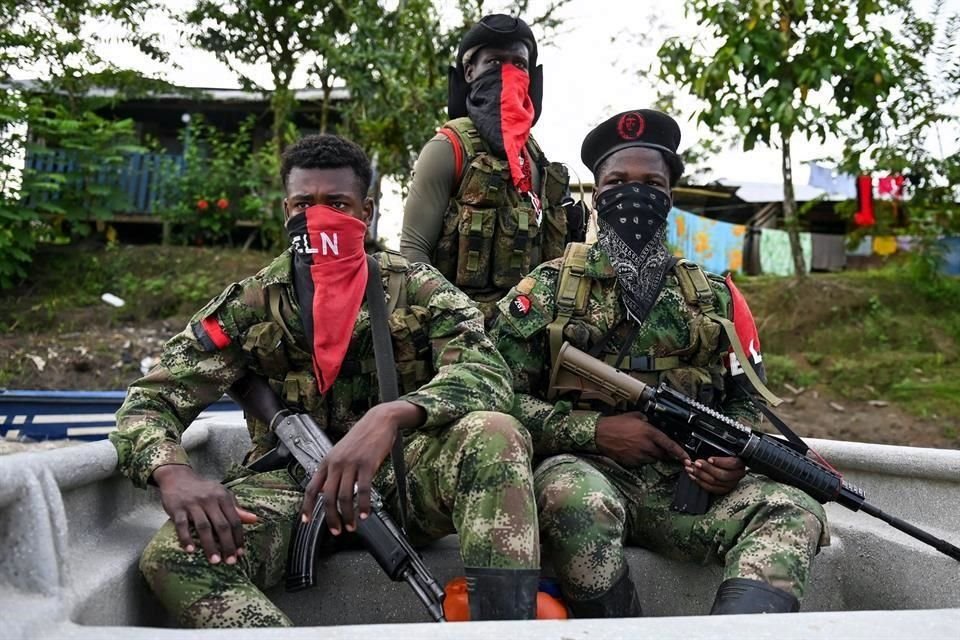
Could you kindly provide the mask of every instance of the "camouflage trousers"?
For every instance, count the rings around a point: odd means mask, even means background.
[[[543,461],[535,471],[535,485],[544,556],[552,562],[566,597],[576,600],[592,599],[606,592],[626,571],[624,544],[640,546],[670,557],[707,564],[711,562],[724,564],[724,579],[747,578],[762,581],[802,599],[811,563],[819,548],[830,543],[826,520],[822,506],[800,490],[749,473],[730,494],[714,499],[710,509],[703,515],[680,514],[670,508],[680,466],[675,463],[657,462],[627,470],[605,457],[561,455]],[[656,576],[633,577],[637,580],[656,580]]]
[[[512,417],[494,412],[473,412],[437,434],[417,434],[408,438],[404,450],[407,467],[409,535],[415,545],[458,532],[464,566],[529,569],[539,567],[539,543],[530,459],[533,450],[528,435]],[[172,522],[168,521],[148,544],[141,558],[140,569],[154,593],[181,625],[192,627],[289,626],[292,622],[260,591],[280,583],[284,573],[291,534],[298,517],[303,493],[285,469],[243,477],[228,484],[241,506],[259,516],[256,524],[244,525],[244,554],[236,565],[209,564],[201,549],[189,554],[180,547]],[[392,468],[388,461],[380,469],[374,481],[396,523],[400,520]]]

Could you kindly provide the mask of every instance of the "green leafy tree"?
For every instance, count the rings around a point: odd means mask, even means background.
[[[179,241],[194,244],[231,243],[234,232],[240,224],[255,223],[268,242],[280,238],[280,223],[276,216],[271,214],[273,205],[281,198],[277,177],[279,173],[278,158],[273,141],[254,149],[255,117],[250,116],[235,133],[222,132],[196,115],[190,125],[189,136],[184,129],[184,153],[182,161],[165,172],[170,181],[161,188],[174,196],[162,206],[161,218],[171,223]]]
[[[666,40],[658,52],[660,80],[685,88],[702,103],[697,119],[714,132],[734,127],[742,137],[743,149],[749,150],[759,143],[780,146],[782,158],[784,220],[789,232],[796,274],[804,274],[805,266],[800,244],[792,171],[791,143],[795,134],[819,140],[853,131],[863,140],[876,140],[885,127],[908,121],[928,98],[928,79],[922,64],[932,45],[932,26],[914,13],[908,0],[685,0],[686,13],[696,18],[701,33],[694,41],[677,37]]]
[[[10,286],[26,275],[33,249],[39,241],[63,241],[90,231],[86,220],[102,218],[117,205],[118,186],[114,175],[125,154],[133,150],[133,127],[129,121],[110,122],[95,115],[86,91],[109,76],[124,77],[130,85],[135,74],[125,74],[100,60],[94,49],[101,41],[99,31],[86,29],[93,21],[121,25],[122,40],[132,43],[157,60],[164,57],[153,34],[142,24],[154,6],[150,0],[123,2],[112,0],[0,0],[0,222],[0,288]],[[40,160],[56,157],[56,162],[45,171],[24,166],[27,153]],[[14,76],[29,72],[37,74],[35,83],[18,83]]]
[[[536,15],[528,16],[528,0],[503,3],[460,0],[455,7],[459,17],[445,23],[440,17],[441,4],[430,0],[400,0],[394,3],[380,0],[358,0],[348,3],[331,0],[310,0],[294,4],[268,0],[201,0],[183,18],[191,44],[209,51],[231,68],[245,88],[264,91],[270,96],[276,150],[281,150],[294,134],[290,126],[296,105],[294,85],[305,83],[323,90],[315,125],[321,132],[335,129],[357,141],[375,160],[378,180],[388,175],[406,183],[418,150],[443,120],[446,102],[447,70],[463,32],[486,12],[501,11],[522,14],[540,33],[549,34],[560,25],[559,9],[570,0],[554,0]],[[269,68],[270,83],[258,83],[251,71],[258,65]],[[346,99],[333,99],[336,90],[345,90]],[[374,197],[380,192],[375,184]]]
[[[213,53],[216,58],[230,68],[245,89],[269,92],[273,121],[273,136],[277,148],[282,149],[289,140],[288,123],[295,105],[294,86],[295,74],[308,68],[315,55],[340,43],[347,47],[350,25],[344,12],[349,3],[327,0],[306,0],[299,2],[285,2],[281,0],[198,0],[195,6],[182,16],[189,41],[194,46]],[[260,83],[253,72],[259,65],[269,70],[270,83]]]
[[[960,123],[957,108],[960,104],[960,14],[947,14],[943,0],[935,4],[930,23],[935,26],[933,45],[924,63],[930,77],[927,99],[914,110],[911,119],[896,126],[890,122],[877,141],[849,135],[840,165],[848,174],[885,172],[906,177],[905,197],[903,201],[877,200],[875,204],[877,222],[875,226],[864,229],[863,233],[907,233],[920,241],[912,253],[910,268],[916,276],[918,288],[938,291],[941,287],[939,272],[942,248],[940,238],[944,235],[960,235]],[[852,216],[854,207],[848,206],[843,211]]]

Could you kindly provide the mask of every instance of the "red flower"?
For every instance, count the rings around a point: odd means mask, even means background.
[[[229,201],[225,198],[220,198],[219,200],[218,198],[216,205],[218,209],[222,210],[226,210],[229,205]]]
[[[201,211],[206,211],[209,207],[209,203],[208,201],[204,199],[200,199],[197,203],[197,209]]]

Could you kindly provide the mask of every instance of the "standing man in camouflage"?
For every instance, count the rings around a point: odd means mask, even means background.
[[[534,474],[542,537],[572,611],[579,617],[641,616],[639,600],[625,560],[623,544],[636,544],[673,557],[724,564],[724,575],[711,614],[797,611],[805,589],[812,559],[821,545],[829,544],[823,507],[801,491],[746,472],[740,459],[719,457],[692,462],[681,447],[635,412],[616,411],[574,395],[547,402],[551,367],[564,340],[650,384],[664,383],[747,424],[756,426],[761,416],[740,379],[747,377],[765,392],[759,340],[749,308],[731,280],[705,273],[695,264],[673,258],[665,243],[665,229],[672,204],[671,189],[683,171],[676,152],[681,134],[673,118],[653,110],[635,110],[616,115],[590,132],[582,145],[582,160],[594,172],[600,237],[594,246],[570,244],[564,258],[541,265],[499,302],[501,314],[493,336],[515,377],[515,414],[533,435],[535,455],[542,460]],[[714,496],[706,514],[694,515],[671,510],[671,497],[681,473]],[[731,350],[734,339],[743,344],[753,363],[740,363]]]
[[[371,173],[367,158],[357,145],[333,135],[307,136],[287,149],[283,156],[284,212],[292,247],[255,275],[229,287],[194,316],[185,330],[166,343],[159,365],[131,386],[111,438],[119,453],[119,469],[140,487],[155,485],[170,519],[147,546],[139,565],[152,590],[182,625],[201,627],[290,625],[290,620],[260,591],[281,580],[292,530],[321,493],[330,507],[325,511],[331,534],[355,530],[354,482],[361,519],[368,514],[370,486],[379,490],[395,520],[400,509],[391,464],[382,464],[398,432],[404,436],[410,537],[421,542],[457,532],[468,582],[472,619],[532,618],[539,572],[539,544],[530,466],[531,444],[515,419],[497,411],[510,409],[512,376],[484,331],[482,316],[470,300],[428,265],[410,265],[397,254],[377,254],[388,299],[389,323],[402,393],[400,400],[379,404],[368,307],[363,297],[367,268],[362,241],[372,206],[367,194]],[[335,444],[304,493],[285,469],[257,474],[238,466],[224,484],[201,477],[191,467],[179,437],[196,416],[249,371],[263,376],[292,410],[310,413]],[[276,436],[263,424],[247,417],[253,446],[244,463],[263,455],[276,444]]]
[[[495,315],[497,302],[523,275],[543,260],[560,257],[568,240],[583,238],[583,210],[568,199],[568,170],[559,163],[549,163],[529,131],[541,114],[542,92],[542,67],[537,65],[537,46],[532,31],[524,21],[504,14],[488,15],[466,33],[459,47],[455,66],[450,69],[448,92],[448,121],[424,147],[418,158],[405,207],[400,249],[408,261],[430,263],[480,305],[489,323]]]

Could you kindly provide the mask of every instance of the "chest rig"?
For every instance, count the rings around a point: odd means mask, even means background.
[[[243,345],[244,350],[267,379],[270,385],[288,407],[310,413],[322,428],[332,428],[331,437],[334,441],[345,424],[354,420],[379,401],[379,394],[369,315],[365,304],[358,316],[352,340],[335,383],[325,398],[320,395],[314,373],[311,353],[300,346],[308,344],[309,339],[303,335],[297,309],[290,298],[292,289],[287,283],[279,282],[267,285],[264,289],[267,320],[249,327]],[[399,253],[383,252],[377,256],[387,296],[388,325],[392,341],[400,392],[405,393],[421,388],[432,376],[432,353],[429,331],[430,312],[425,308],[408,303],[406,285],[409,263]],[[276,444],[265,425],[249,419],[248,424],[254,446],[251,456],[255,457]]]
[[[723,334],[741,362],[749,362],[739,339],[733,323],[718,308],[717,296],[707,276],[697,264],[680,258],[672,267],[671,274],[675,276],[687,310],[687,343],[665,354],[655,356],[631,353],[629,344],[623,355],[616,353],[595,353],[591,354],[653,386],[664,381],[673,388],[708,405],[715,404],[723,390],[723,366],[719,356]],[[561,265],[555,299],[556,311],[553,320],[547,327],[550,350],[551,368],[566,338],[565,330],[572,321],[586,319],[593,280],[587,275],[586,268],[590,246],[583,243],[570,243],[567,247]],[[776,404],[780,401],[768,390],[750,366],[742,368],[753,387],[769,402]]]
[[[537,212],[529,197],[519,193],[512,182],[507,161],[492,154],[469,118],[458,118],[448,122],[438,131],[448,138],[454,148],[456,188],[445,211],[442,232],[432,261],[441,273],[472,297],[477,293],[489,292],[495,295],[481,297],[494,300],[518,282],[531,268],[542,261],[562,256],[567,238],[566,212],[560,205],[568,189],[569,177],[567,169],[560,163],[549,163],[533,137],[529,138],[526,149],[540,173],[539,198],[542,212]]]

